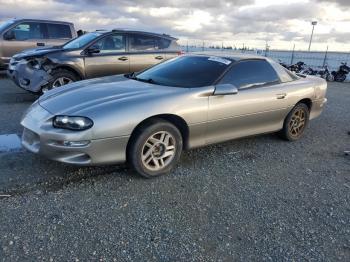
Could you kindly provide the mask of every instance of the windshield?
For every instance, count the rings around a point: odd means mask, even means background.
[[[217,57],[199,56],[182,56],[157,65],[145,71],[138,74],[133,78],[136,80],[143,81],[160,85],[182,87],[200,87],[212,85],[223,73],[233,61]]]
[[[5,22],[0,24],[0,32],[1,32],[6,29],[9,27],[7,26],[9,26],[15,22],[16,21],[10,20],[9,21],[5,21]]]
[[[101,36],[101,33],[94,32],[92,33],[88,33],[81,36],[70,41],[63,46],[63,49],[78,49],[86,45],[98,37]]]

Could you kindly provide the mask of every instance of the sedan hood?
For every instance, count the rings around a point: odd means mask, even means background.
[[[119,76],[105,77],[96,79],[81,81],[58,88],[48,92],[39,99],[39,104],[49,112],[55,115],[63,114],[70,115],[78,115],[101,106],[112,103],[116,104],[134,102],[137,100],[143,100],[158,97],[162,95],[180,91],[183,88],[172,87],[168,87],[146,83],[130,79],[129,79],[121,75]]]
[[[58,52],[62,51],[63,49],[59,47],[45,47],[47,48],[43,48],[29,49],[25,50],[13,56],[13,57],[15,60],[19,60],[24,59],[30,57],[38,57],[46,55],[51,53]]]

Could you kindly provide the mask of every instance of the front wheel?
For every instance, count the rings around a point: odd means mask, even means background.
[[[154,119],[148,124],[136,131],[136,132],[131,139],[127,154],[128,161],[132,168],[136,170],[141,175],[147,178],[159,176],[170,172],[180,157],[183,143],[181,134],[175,126],[169,122],[159,119]]]
[[[328,73],[326,76],[326,81],[332,82],[333,80],[334,82],[334,78],[333,75]]]
[[[292,141],[298,140],[303,134],[307,126],[309,119],[309,109],[307,105],[303,103],[299,103],[292,109],[285,119],[284,123],[283,128],[280,132],[281,137],[287,140]]]
[[[56,70],[55,70],[51,73],[52,77],[51,81],[45,86],[41,89],[42,93],[44,93],[52,89],[54,89],[62,86],[79,80],[77,76],[72,72],[68,70],[64,69],[58,69]]]

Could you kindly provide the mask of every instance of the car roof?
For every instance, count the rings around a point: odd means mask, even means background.
[[[18,22],[25,21],[42,22],[53,23],[66,24],[73,25],[73,23],[64,21],[47,20],[41,19],[33,19],[27,18],[29,19],[23,18],[19,19],[15,18],[16,19],[12,19],[13,21]]]
[[[159,37],[164,38],[166,38],[172,40],[178,40],[178,38],[173,37],[167,34],[156,33],[152,32],[145,31],[132,29],[118,28],[117,29],[107,30],[103,29],[97,30],[94,32],[106,33],[119,32],[136,33],[145,34]]]
[[[188,55],[197,55],[210,56],[214,56],[229,59],[234,61],[238,61],[250,59],[257,59],[268,60],[264,57],[259,55],[249,54],[237,53],[233,52],[217,51],[205,51],[203,52],[198,52],[188,53]]]

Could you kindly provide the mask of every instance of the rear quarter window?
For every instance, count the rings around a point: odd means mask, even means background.
[[[286,82],[290,82],[295,80],[298,79],[297,76],[293,75],[293,73],[292,73],[288,70],[279,64],[271,60],[268,61],[278,74],[280,78],[281,82],[285,83]]]

